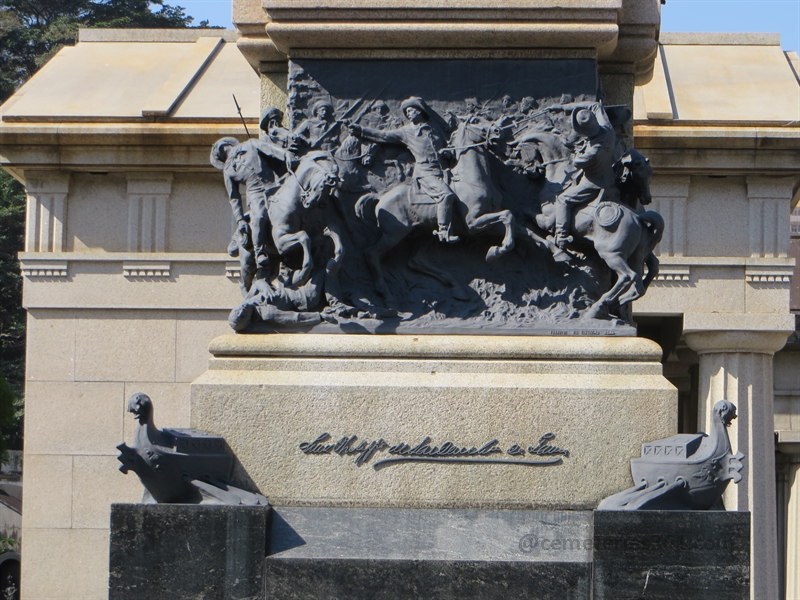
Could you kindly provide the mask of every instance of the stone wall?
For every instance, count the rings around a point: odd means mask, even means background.
[[[137,478],[117,472],[116,443],[130,441],[135,421],[125,413],[126,398],[138,390],[153,397],[159,426],[189,426],[189,383],[206,370],[209,341],[228,331],[226,312],[239,301],[238,262],[223,254],[233,226],[221,176],[207,164],[208,149],[216,138],[242,133],[234,114],[215,117],[212,104],[201,110],[197,101],[194,116],[161,120],[71,122],[53,109],[38,118],[14,116],[14,102],[4,105],[0,147],[4,167],[26,182],[29,198],[26,251],[21,255],[29,317],[26,421],[23,584],[26,598],[107,598],[109,505],[113,502],[137,502],[142,490]],[[762,121],[752,112],[745,118],[731,107],[717,120],[701,115],[692,121],[690,106],[670,103],[668,83],[660,57],[651,83],[637,92],[636,146],[652,159],[654,204],[667,220],[667,234],[660,248],[661,273],[646,297],[635,305],[637,319],[683,318],[685,327],[707,340],[714,332],[747,331],[773,339],[789,332],[788,305],[792,262],[789,256],[788,214],[796,201],[799,135],[796,126]],[[731,390],[741,408],[772,403],[772,379],[739,380],[728,365],[713,379],[712,363],[697,354],[701,342],[677,342],[667,364],[689,396]],[[775,362],[776,409],[776,428],[800,429],[794,422],[797,383],[791,355],[779,355]],[[219,51],[226,60],[238,60],[236,70],[203,72],[205,90],[232,79],[258,96],[258,78],[242,56]],[[748,38],[750,45],[723,43],[735,56],[782,58],[772,42]],[[686,64],[699,65],[708,52],[691,39],[694,56],[669,65],[673,76]],[[263,55],[265,85],[281,81],[274,55]],[[748,354],[750,367],[769,368],[769,343]],[[756,450],[766,456],[773,425],[761,419],[766,439]],[[256,130],[257,105],[245,112],[250,128]],[[741,443],[746,443],[749,413],[740,421]],[[787,61],[782,86],[797,82]],[[735,58],[713,51],[716,60],[731,66]],[[692,391],[690,369],[705,381]],[[725,96],[744,97],[735,89],[716,87]],[[136,45],[154,43],[145,37],[128,42]],[[25,93],[36,96],[36,85]]]

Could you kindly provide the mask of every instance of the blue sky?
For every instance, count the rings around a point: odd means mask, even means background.
[[[800,0],[668,0],[662,11],[662,30],[678,32],[696,31],[701,32],[780,32],[784,50],[800,50]],[[167,4],[185,6],[186,13],[194,17],[196,24],[205,19],[209,20],[212,25],[231,27],[231,0],[166,0]]]

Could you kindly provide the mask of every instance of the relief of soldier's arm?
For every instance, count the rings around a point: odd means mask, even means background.
[[[374,142],[389,143],[402,145],[406,145],[405,140],[405,133],[402,129],[386,130],[381,130],[365,127],[354,123],[349,125],[350,133],[355,136],[361,138]]]
[[[250,141],[259,152],[267,157],[276,159],[282,162],[286,162],[286,153],[283,149],[276,146],[275,145],[264,140],[256,139],[251,139]]]

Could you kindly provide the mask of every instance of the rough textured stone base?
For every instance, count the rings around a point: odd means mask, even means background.
[[[595,511],[594,516],[594,600],[617,600],[621,598],[645,598],[649,600],[745,600],[750,598],[750,514],[742,512],[683,512],[661,511],[621,512]]]
[[[212,341],[209,370],[192,383],[191,426],[224,437],[240,462],[237,474],[243,488],[258,487],[277,506],[294,506],[446,509],[593,510],[603,498],[630,486],[629,460],[640,455],[642,443],[676,434],[677,391],[662,375],[660,346],[642,338],[436,336],[292,335],[227,335]],[[496,439],[498,452],[469,462],[384,462],[398,456],[391,451],[402,444],[416,446],[438,446],[450,442],[459,448],[479,448]],[[356,437],[349,448],[372,443],[383,446],[359,465],[359,453],[333,450],[309,451],[315,439],[325,446]],[[531,450],[546,433],[554,435],[551,443],[570,454],[536,455]],[[557,456],[555,463],[526,466],[522,463],[547,461]]]
[[[109,593],[110,600],[140,600],[144,599],[175,600],[199,599],[208,600],[240,600],[261,598],[263,585],[262,574],[266,549],[267,529],[270,507],[113,504],[111,512],[111,535]]]

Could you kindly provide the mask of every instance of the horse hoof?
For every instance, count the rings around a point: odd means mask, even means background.
[[[499,258],[502,254],[500,247],[496,246],[492,246],[488,251],[486,255],[486,263],[490,263],[494,261]]]

